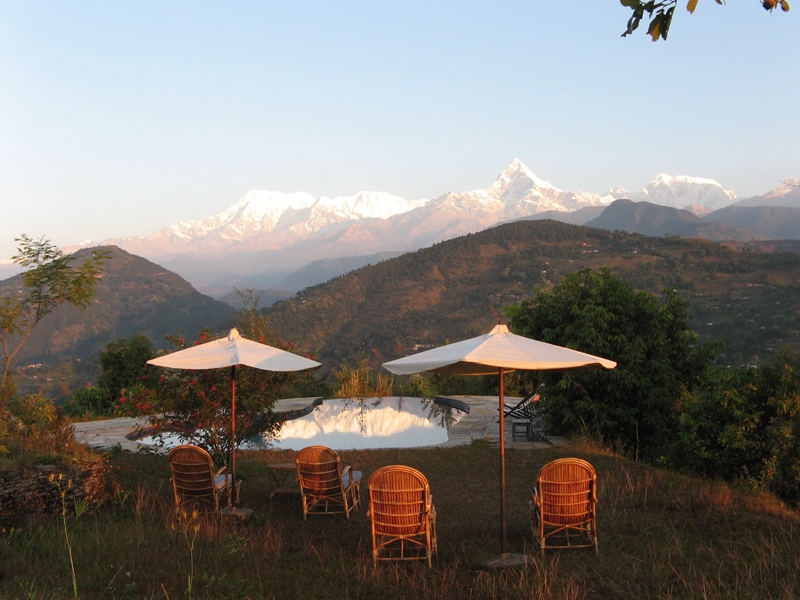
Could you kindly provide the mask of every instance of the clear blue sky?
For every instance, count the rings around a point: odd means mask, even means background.
[[[540,177],[563,189],[600,192],[617,185],[637,191],[661,172],[714,178],[741,197],[764,193],[788,176],[800,176],[800,3],[789,14],[764,12],[757,0],[730,0],[726,6],[703,0],[692,16],[680,0],[668,42],[651,43],[643,31],[621,39],[629,13],[617,0],[470,2],[322,2],[16,2],[0,1],[0,259],[12,255],[18,234],[46,235],[58,244],[148,233],[182,219],[206,217],[225,209],[251,188],[350,196],[362,189],[386,191],[412,199],[489,186],[504,166],[517,156]]]

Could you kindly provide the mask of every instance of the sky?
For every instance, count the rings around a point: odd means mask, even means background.
[[[200,219],[223,211],[252,188],[333,196],[377,189],[414,200],[486,187],[517,157],[539,177],[564,190],[601,193],[617,185],[636,192],[661,173],[712,178],[741,197],[763,194],[789,176],[800,178],[800,4],[788,13],[767,13],[756,0],[731,0],[725,7],[703,0],[691,16],[679,0],[668,41],[651,42],[642,27],[630,37],[621,38],[630,12],[616,0],[508,1],[235,2],[0,2],[0,260],[13,255],[19,234],[48,238],[58,245],[150,233],[181,220]]]

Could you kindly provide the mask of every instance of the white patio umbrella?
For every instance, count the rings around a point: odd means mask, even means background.
[[[614,369],[616,362],[559,346],[512,334],[504,324],[498,324],[487,334],[384,363],[383,367],[395,374],[402,375],[428,371],[447,374],[464,375],[499,375],[500,455],[501,463],[501,557],[506,559],[505,492],[505,477],[504,410],[504,373],[517,370],[552,371],[576,371],[597,368]]]
[[[201,370],[231,367],[231,485],[235,484],[235,451],[236,395],[235,376],[236,366],[243,365],[266,371],[279,372],[293,372],[318,367],[322,364],[310,359],[241,337],[237,329],[232,327],[227,337],[188,348],[150,360],[146,363],[155,366],[187,370]],[[229,507],[231,502],[229,493]]]

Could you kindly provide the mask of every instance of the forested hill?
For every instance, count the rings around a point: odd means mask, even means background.
[[[320,349],[319,356],[328,368],[343,357],[352,359],[360,345],[378,361],[389,360],[429,346],[485,333],[503,316],[503,307],[531,296],[537,283],[552,288],[570,271],[608,266],[639,289],[657,293],[667,287],[676,289],[692,304],[693,326],[704,340],[713,336],[727,344],[721,362],[739,364],[756,362],[788,343],[800,350],[800,253],[762,253],[730,249],[714,242],[666,236],[654,237],[602,230],[545,220],[516,222],[457,238],[362,269],[310,288],[266,310],[277,333],[305,349]]]
[[[185,279],[148,260],[131,254],[114,246],[96,248],[109,251],[111,255],[102,278],[97,284],[97,295],[90,307],[82,311],[70,305],[63,305],[40,322],[17,359],[16,365],[37,362],[54,362],[62,358],[84,358],[102,350],[107,343],[120,337],[128,337],[138,332],[144,333],[159,347],[164,346],[163,333],[184,333],[189,337],[194,337],[203,326],[217,327],[224,321],[231,321],[232,307],[197,292]],[[0,282],[0,297],[14,295],[21,286],[21,275]],[[82,250],[74,254],[78,262],[87,256],[91,250]]]

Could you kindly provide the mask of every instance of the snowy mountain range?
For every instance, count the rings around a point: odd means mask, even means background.
[[[146,236],[106,240],[104,244],[111,243],[147,258],[165,258],[188,253],[197,254],[217,254],[244,250],[279,249],[290,243],[304,239],[328,228],[337,228],[348,222],[366,219],[383,219],[412,210],[425,204],[427,200],[408,200],[382,192],[361,192],[354,196],[329,198],[325,196],[317,197],[302,192],[289,194],[254,189],[243,196],[237,203],[221,213],[202,220],[186,220]]]
[[[562,190],[539,178],[516,158],[500,174],[495,182],[486,188],[464,192],[448,192],[434,199],[408,200],[383,192],[361,192],[353,196],[327,197],[259,190],[250,191],[231,207],[207,219],[183,221],[148,235],[106,240],[102,244],[114,244],[132,253],[155,260],[185,277],[201,290],[220,295],[229,291],[232,285],[256,287],[272,285],[295,270],[317,259],[372,255],[388,251],[411,251],[464,234],[473,233],[497,224],[550,211],[565,213],[589,207],[605,207],[617,199],[624,198],[692,210],[700,215],[731,204],[737,197],[714,180],[661,174],[638,194],[630,194],[622,188],[615,188],[603,194]]]

